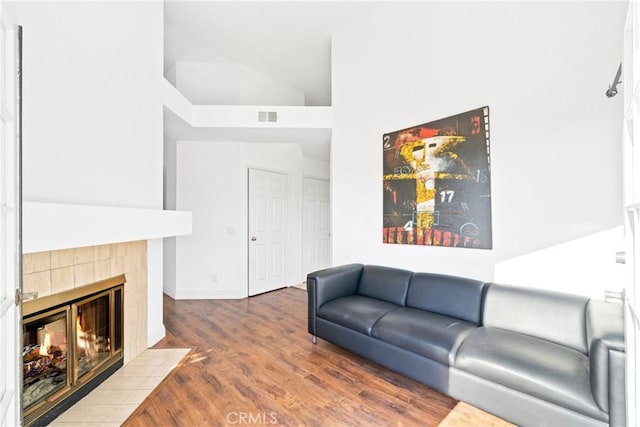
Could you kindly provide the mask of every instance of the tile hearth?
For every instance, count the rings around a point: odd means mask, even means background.
[[[89,394],[58,417],[51,425],[57,427],[79,427],[80,425],[90,427],[119,427],[166,377],[191,350],[190,348],[176,348],[174,349],[148,349],[143,352],[117,371]]]

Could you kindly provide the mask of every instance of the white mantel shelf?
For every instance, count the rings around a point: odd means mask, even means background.
[[[192,234],[192,212],[120,207],[98,206],[63,204],[24,201],[22,206],[23,226],[23,253],[30,253],[114,243],[161,238]]]

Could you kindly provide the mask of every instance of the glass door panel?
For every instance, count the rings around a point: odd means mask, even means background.
[[[110,357],[111,353],[111,328],[109,302],[109,293],[107,292],[91,299],[80,302],[72,305],[74,312],[74,319],[76,327],[76,336],[75,357],[77,369],[77,378],[79,379],[88,372],[100,365]]]

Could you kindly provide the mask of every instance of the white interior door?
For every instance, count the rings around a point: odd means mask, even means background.
[[[625,218],[626,264],[629,278],[625,284],[625,330],[627,365],[626,379],[627,391],[627,425],[637,425],[640,406],[640,344],[640,331],[638,317],[640,302],[640,228],[640,139],[640,49],[640,8],[637,2],[634,0],[629,2],[629,9],[625,31],[625,41],[623,62],[624,68],[622,75],[624,95],[623,159]]]
[[[14,426],[22,424],[20,395],[21,385],[21,370],[18,357],[20,345],[20,321],[21,311],[16,302],[16,289],[21,290],[20,208],[20,194],[19,93],[19,77],[20,29],[9,20],[4,5],[0,1],[0,344],[0,420],[0,426]]]
[[[330,198],[329,181],[320,179],[303,178],[303,215],[302,222],[303,226],[302,235],[303,252],[302,255],[302,265],[303,281],[306,280],[306,275],[311,272],[328,267],[330,258],[329,250],[330,246]]]
[[[287,286],[287,270],[286,265],[288,249],[287,236],[287,223],[286,216],[288,203],[287,184],[287,175],[279,173],[253,169],[249,169],[248,208],[249,219],[248,223],[249,273],[248,293],[250,296]]]

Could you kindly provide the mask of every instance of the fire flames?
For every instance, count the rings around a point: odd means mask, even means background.
[[[42,341],[39,345],[37,352],[40,356],[52,356],[56,355],[61,352],[66,352],[67,346],[66,334],[64,333],[48,327],[45,327],[43,332]]]
[[[95,345],[96,341],[96,336],[89,331],[91,330],[85,331],[82,325],[82,317],[78,315],[76,322],[76,338],[78,350],[83,350],[85,353],[85,355],[90,357],[96,354],[97,350]]]
[[[39,354],[42,356],[46,356],[49,354],[48,351],[51,346],[52,346],[51,341],[51,332],[45,329],[45,333],[43,342],[40,346],[39,350]]]
[[[96,336],[89,331],[91,330],[85,331],[82,325],[82,317],[78,316],[76,323],[76,336],[77,348],[86,356],[92,356],[100,350],[96,348]],[[55,331],[53,331],[45,327],[42,342],[39,346],[38,354],[43,357],[48,356],[52,356],[55,348],[66,352],[66,338],[60,340],[56,339]]]
[[[62,369],[66,363],[67,341],[64,329],[64,322],[55,322],[46,326],[38,331],[38,340],[40,343],[29,345],[23,349],[23,373],[25,378],[37,377],[44,373],[54,370]]]

